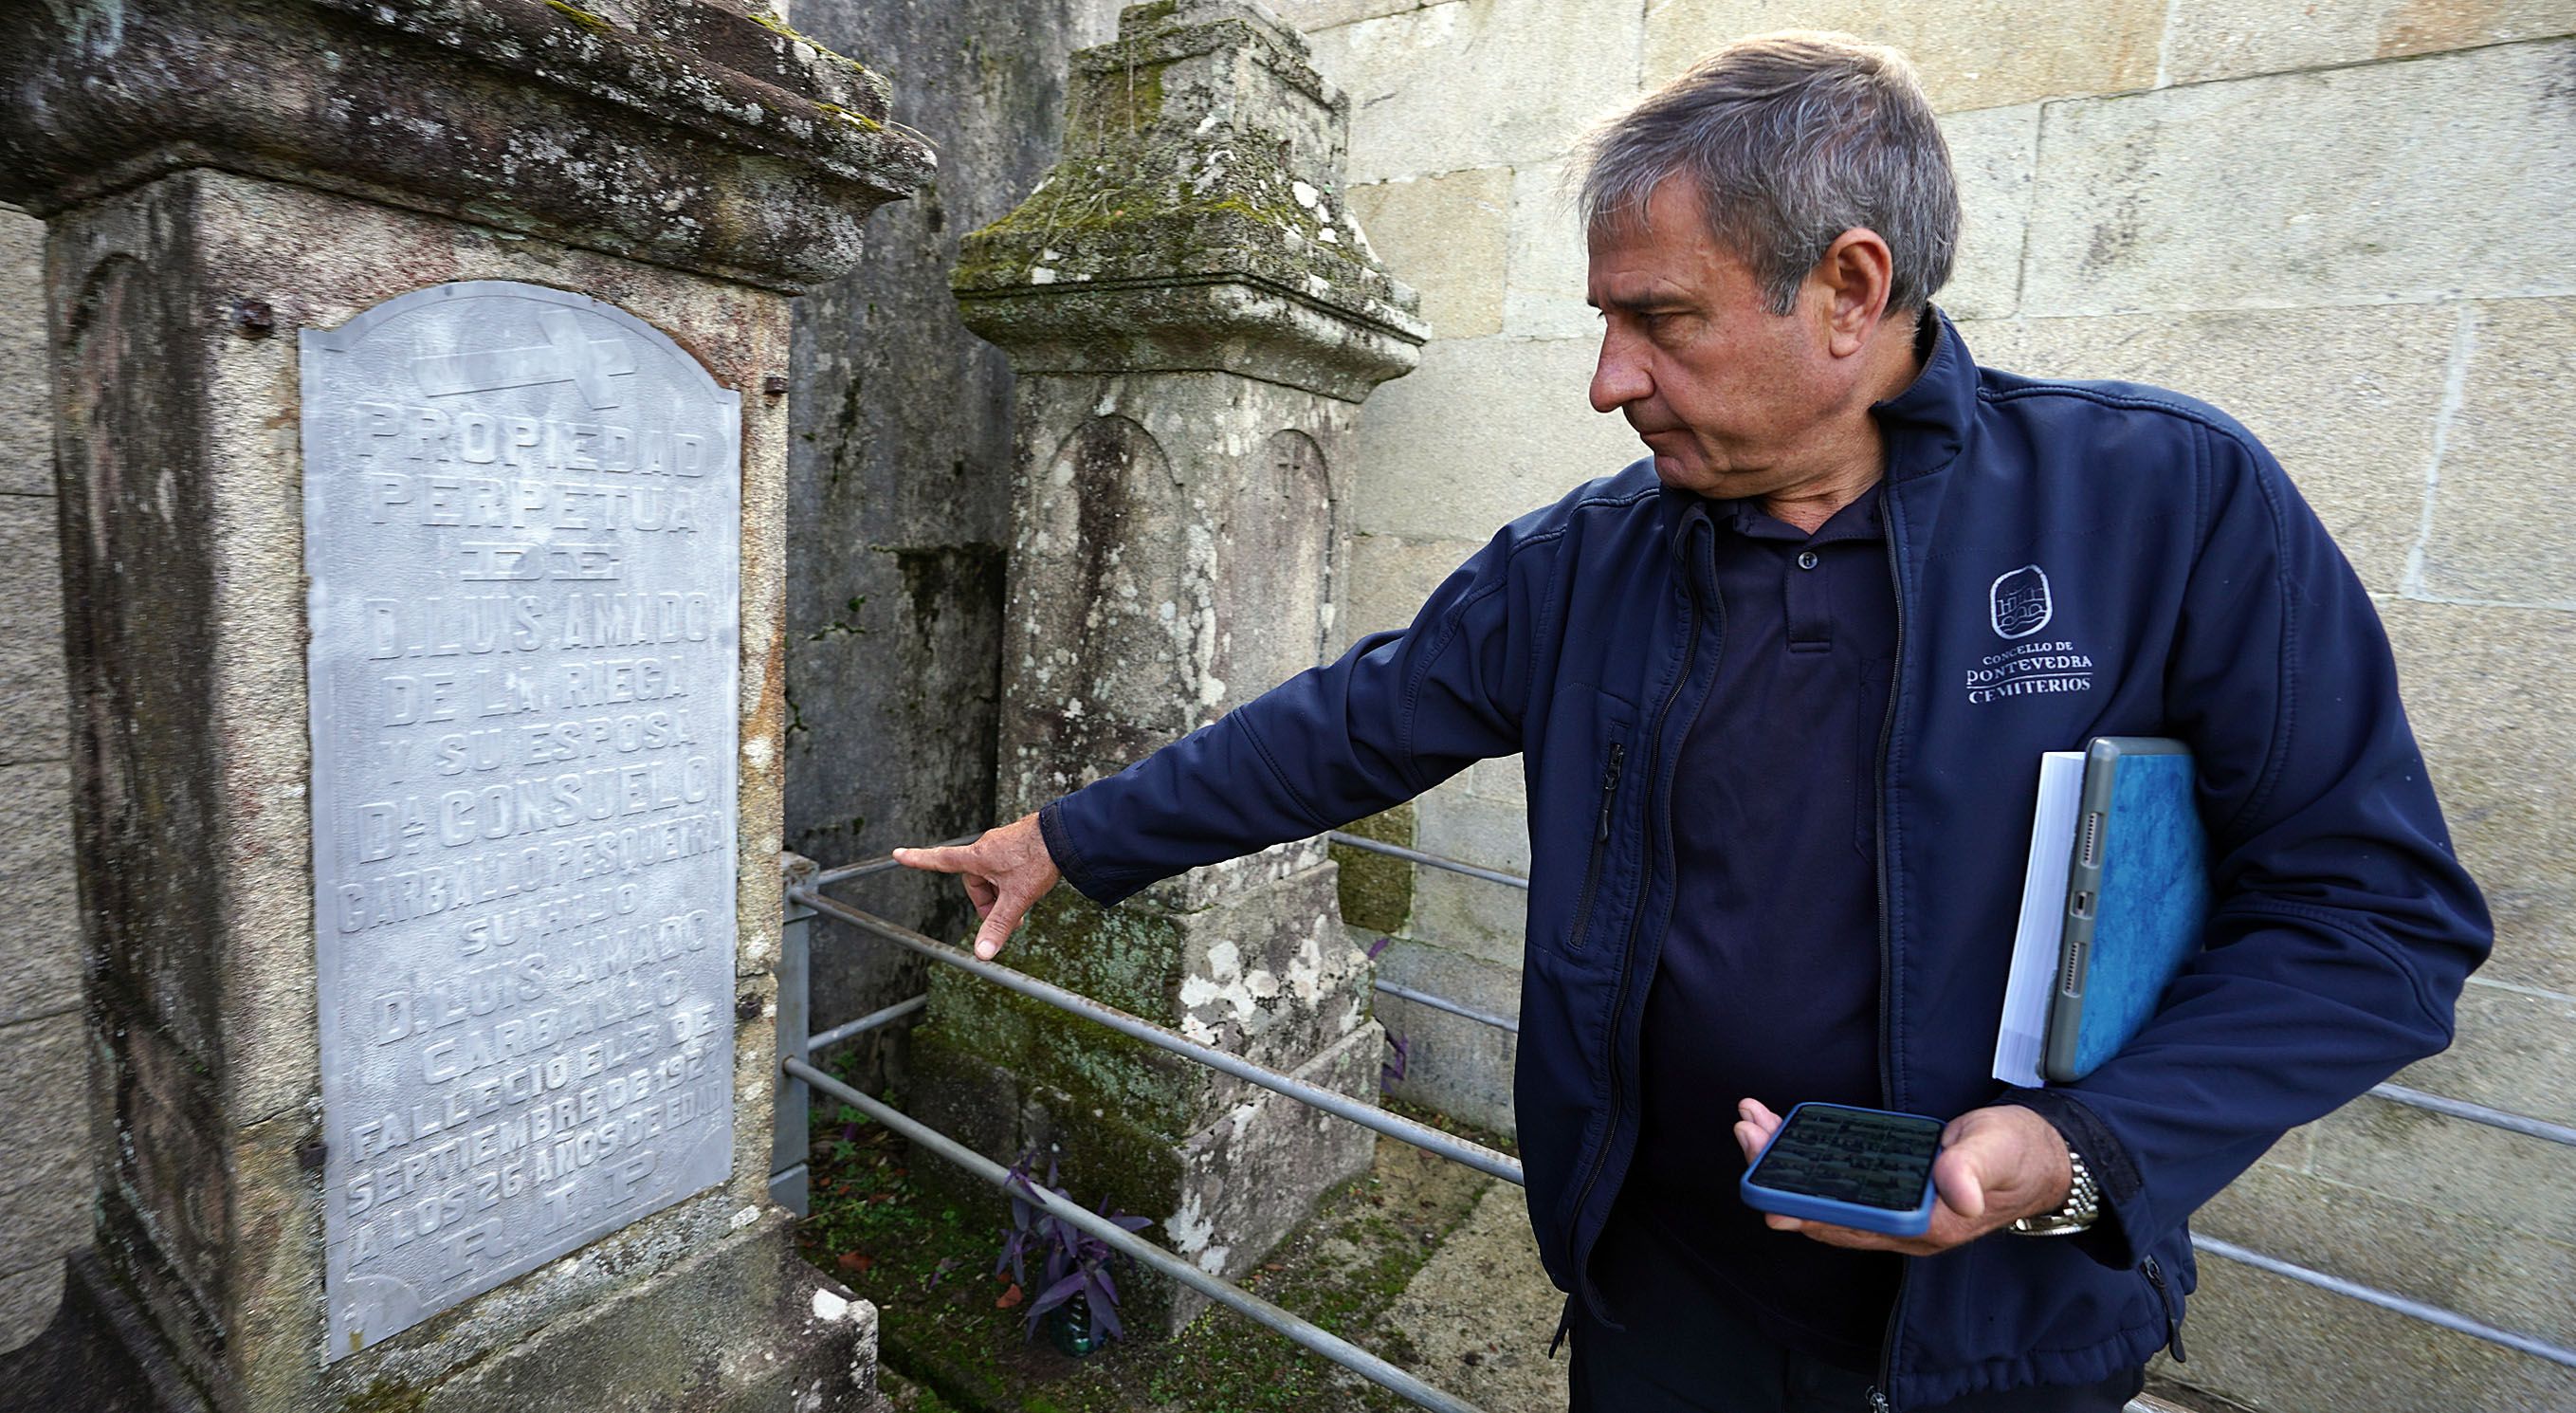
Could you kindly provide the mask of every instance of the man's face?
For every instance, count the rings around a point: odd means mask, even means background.
[[[1643,223],[1621,223],[1593,231],[1589,239],[1588,300],[1604,317],[1603,342],[1589,397],[1597,411],[1620,410],[1653,454],[1656,473],[1666,485],[1716,497],[1737,498],[1792,489],[1816,475],[1820,426],[1846,406],[1852,393],[1852,370],[1839,366],[1828,350],[1827,307],[1811,277],[1788,316],[1770,313],[1750,266],[1712,239],[1697,190],[1687,180],[1667,179],[1652,193]]]

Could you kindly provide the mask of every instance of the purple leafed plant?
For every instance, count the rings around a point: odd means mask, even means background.
[[[1365,950],[1365,958],[1373,963],[1395,940],[1390,936],[1381,936],[1374,942],[1368,945]]]
[[[1027,1309],[1027,1333],[1033,1338],[1043,1317],[1080,1296],[1087,1306],[1089,1320],[1102,1342],[1124,1335],[1116,1310],[1119,1299],[1110,1271],[1123,1258],[1104,1241],[1043,1209],[1035,1199],[1034,1149],[1009,1168],[1006,1189],[1010,1196],[1011,1222],[994,1272],[1007,1270],[1023,1290],[1037,1290]],[[1107,1220],[1131,1234],[1153,1224],[1151,1219],[1108,1211],[1105,1198],[1098,1212]],[[1069,1203],[1072,1195],[1057,1182],[1056,1162],[1050,1157],[1044,1187]],[[1041,1280],[1033,1287],[1025,1268],[1032,1259],[1041,1265]]]
[[[1409,1055],[1409,1039],[1404,1033],[1388,1032],[1386,1038],[1390,1051],[1390,1057],[1381,1065],[1381,1091],[1385,1091],[1404,1078]]]

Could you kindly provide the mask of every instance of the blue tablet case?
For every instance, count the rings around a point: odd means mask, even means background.
[[[2200,946],[2210,907],[2206,836],[2195,806],[2193,760],[2181,742],[2163,738],[2103,737],[2089,743],[2071,862],[2057,982],[2052,998],[2042,1074],[2053,1083],[2080,1080],[2122,1048],[2152,1015],[2166,986]]]

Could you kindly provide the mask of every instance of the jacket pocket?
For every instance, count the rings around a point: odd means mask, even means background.
[[[1626,742],[1614,739],[1607,746],[1596,817],[1585,875],[1568,934],[1568,951],[1579,953],[1585,949],[1614,828],[1617,801],[1625,771]]]

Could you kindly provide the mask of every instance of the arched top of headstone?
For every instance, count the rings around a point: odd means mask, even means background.
[[[421,333],[441,346],[416,355],[408,374],[421,393],[431,396],[568,383],[594,411],[617,407],[641,386],[629,384],[638,369],[638,355],[647,352],[668,361],[666,374],[739,413],[740,391],[723,387],[699,360],[663,331],[624,308],[578,292],[517,281],[454,281],[410,291],[379,302],[334,328],[302,330],[303,347],[340,353],[359,348],[387,326],[434,309],[440,317],[422,323]],[[558,316],[529,304],[562,310]],[[593,320],[613,326],[599,330]]]

